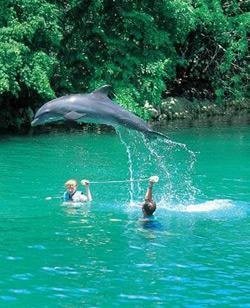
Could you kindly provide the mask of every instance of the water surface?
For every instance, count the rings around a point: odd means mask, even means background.
[[[60,306],[64,307],[83,306],[111,306],[140,307],[145,304],[149,307],[222,305],[245,306],[250,304],[249,230],[250,182],[250,125],[227,126],[175,129],[166,131],[171,140],[179,144],[157,140],[147,141],[137,134],[123,133],[123,143],[115,133],[72,132],[43,134],[32,134],[24,136],[2,136],[0,148],[0,220],[1,239],[0,262],[0,302],[2,306]],[[139,203],[144,196],[148,182],[107,184],[93,184],[91,188],[94,200],[91,204],[71,206],[65,206],[57,199],[46,201],[45,196],[62,196],[64,182],[70,178],[100,181],[143,178],[157,173],[161,180],[155,185],[154,192],[158,207],[154,224],[150,226],[142,224]],[[131,161],[129,165],[128,150]]]

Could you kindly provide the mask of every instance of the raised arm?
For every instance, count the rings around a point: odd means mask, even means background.
[[[154,182],[149,181],[148,187],[145,195],[145,200],[152,201],[153,197],[152,194],[153,194],[152,189],[153,191],[153,186]]]
[[[158,176],[152,176],[149,178],[149,182],[145,197],[145,200],[149,200],[150,202],[153,201],[153,187],[154,183],[158,182],[159,179]]]
[[[90,184],[88,180],[81,180],[81,184],[84,186],[85,186],[86,189],[86,193],[87,201],[92,201],[92,197],[90,189]]]

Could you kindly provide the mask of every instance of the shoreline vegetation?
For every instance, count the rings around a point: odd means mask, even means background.
[[[169,122],[223,117],[241,113],[249,114],[250,105],[249,94],[248,34],[250,23],[250,15],[246,0],[165,0],[125,1],[87,0],[71,0],[67,1],[55,0],[21,0],[17,1],[5,0],[0,6],[0,103],[1,113],[0,132],[18,132],[28,129],[35,111],[44,103],[58,97],[69,94],[89,92],[107,83],[112,86],[112,99],[148,122],[165,124]]]
[[[175,129],[183,127],[192,127],[196,126],[198,127],[220,125],[236,125],[241,124],[246,125],[250,125],[250,106],[249,102],[243,100],[241,103],[237,102],[238,103],[233,102],[218,106],[216,104],[206,101],[192,103],[193,109],[186,112],[187,110],[186,99],[173,97],[169,98],[172,103],[169,105],[173,107],[166,111],[162,109],[151,111],[152,107],[149,105],[148,107],[153,114],[152,118],[148,122],[151,126],[160,131],[163,128]],[[91,132],[100,134],[103,133],[115,131],[113,127],[105,124],[101,125],[65,121],[62,125],[62,122],[49,124],[32,128],[30,126],[30,122],[33,117],[33,111],[29,108],[26,110],[22,110],[23,118],[25,120],[18,130],[15,128],[0,131],[1,135],[8,134],[34,134],[60,132],[68,131],[73,132]]]

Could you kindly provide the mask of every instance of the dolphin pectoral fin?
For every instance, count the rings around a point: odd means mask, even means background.
[[[73,111],[66,113],[64,116],[66,119],[75,121],[85,116],[87,114],[85,113],[80,113]]]

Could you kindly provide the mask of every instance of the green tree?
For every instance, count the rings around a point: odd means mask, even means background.
[[[20,123],[17,110],[26,106],[34,106],[36,100],[53,98],[55,94],[51,85],[51,81],[55,68],[58,64],[57,55],[62,35],[57,22],[60,16],[57,6],[51,4],[44,0],[20,0],[16,1],[10,0],[6,0],[1,4],[0,11],[0,101],[1,109],[4,110],[4,121],[1,123],[2,127],[15,126]]]
[[[4,0],[0,8],[0,105],[4,113],[4,121],[0,125],[4,127],[17,126],[22,123],[20,110],[29,106],[34,110],[42,103],[56,96],[71,93],[79,93],[92,90],[104,84],[111,84],[113,89],[113,98],[130,110],[145,118],[149,116],[144,106],[148,102],[154,106],[160,106],[163,96],[172,95],[216,99],[218,103],[226,99],[240,99],[247,95],[248,68],[247,63],[247,36],[250,20],[247,6],[244,1],[230,0],[148,0],[141,1],[127,0],[11,0]]]
[[[249,29],[250,15],[241,8],[241,1],[229,0],[225,1],[213,0],[198,0],[193,2],[194,17],[196,21],[196,26],[194,30],[190,32],[185,42],[179,46],[179,54],[184,58],[183,65],[179,68],[179,79],[185,92],[185,84],[191,85],[190,96],[199,95],[204,91],[203,97],[207,96],[214,99],[219,103],[226,99],[239,99],[247,95],[247,77],[249,72],[247,64],[247,50],[248,46],[247,37],[247,29]]]

